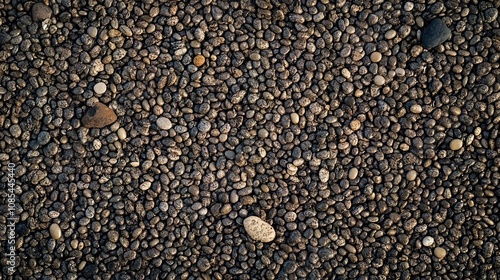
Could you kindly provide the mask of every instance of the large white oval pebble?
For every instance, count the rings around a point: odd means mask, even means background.
[[[244,227],[249,236],[253,239],[257,241],[264,242],[270,242],[275,239],[276,235],[274,228],[269,224],[258,217],[254,216],[248,216],[243,222]]]

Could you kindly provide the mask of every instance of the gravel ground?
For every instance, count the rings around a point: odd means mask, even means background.
[[[44,2],[5,0],[0,2],[0,107],[1,213],[8,213],[8,179],[15,179],[12,192],[17,200],[15,235],[15,270],[9,269],[9,215],[0,217],[0,262],[5,279],[500,279],[500,155],[500,20],[498,16],[499,1],[400,1],[251,0],[152,1],[48,0]]]

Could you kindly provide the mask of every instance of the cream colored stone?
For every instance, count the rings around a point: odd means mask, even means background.
[[[124,128],[120,128],[119,130],[118,128],[117,134],[119,139],[122,140],[126,139],[127,135],[126,130]]]
[[[274,229],[270,224],[255,216],[248,216],[243,222],[244,227],[249,236],[254,240],[262,242],[270,242],[274,240],[276,236],[276,233]]]
[[[454,151],[461,149],[463,145],[463,141],[460,139],[453,139],[450,143],[450,149]]]
[[[62,233],[61,229],[58,224],[53,223],[49,228],[49,232],[52,238],[56,240],[60,239],[62,235]]]
[[[298,124],[299,122],[299,115],[296,113],[291,113],[290,118],[292,123],[294,124]]]
[[[382,54],[380,52],[377,51],[373,52],[370,56],[370,60],[374,63],[380,62],[382,58]]]
[[[354,167],[350,169],[348,173],[348,178],[351,180],[353,180],[357,178],[359,170],[355,167]]]
[[[436,247],[434,250],[434,255],[439,259],[444,259],[447,253],[447,252],[444,248],[440,247]]]

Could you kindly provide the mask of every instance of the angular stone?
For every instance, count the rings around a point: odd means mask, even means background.
[[[442,44],[451,37],[451,31],[446,25],[441,18],[436,18],[431,21],[431,23],[422,30],[421,38],[422,46],[427,49],[430,49]]]
[[[98,103],[92,107],[88,109],[86,113],[82,119],[82,125],[87,128],[100,128],[104,127],[113,123],[117,120],[117,116],[112,109],[101,103]]]
[[[269,224],[258,217],[254,216],[248,216],[243,222],[244,227],[249,236],[253,239],[257,241],[264,242],[270,242],[275,239],[276,235],[274,228]]]

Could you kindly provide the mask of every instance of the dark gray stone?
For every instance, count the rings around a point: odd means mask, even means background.
[[[441,18],[435,18],[431,23],[422,30],[421,39],[422,44],[424,48],[429,49],[433,48],[443,43],[451,37],[451,31],[446,25]]]

